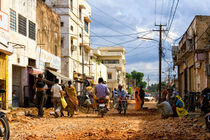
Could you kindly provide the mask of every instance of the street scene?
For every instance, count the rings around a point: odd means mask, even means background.
[[[210,139],[210,13],[209,7],[210,1],[172,0],[143,0],[139,1],[115,0],[98,1],[94,0],[0,0],[0,139],[7,140],[91,140],[99,139],[103,140],[176,139],[205,140]]]

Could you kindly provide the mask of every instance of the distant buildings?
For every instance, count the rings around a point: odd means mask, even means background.
[[[126,64],[125,57],[126,52],[125,49],[122,47],[100,47],[96,49],[99,51],[100,51],[100,57],[99,57],[102,63],[103,64],[107,66],[107,83],[108,87],[112,90],[114,90],[114,88],[117,88],[119,84],[123,85],[124,90],[126,87],[126,75],[125,62]]]
[[[210,32],[210,16],[195,16],[195,17],[180,41],[178,46],[173,47],[173,51],[172,53],[175,67],[176,66],[178,66],[178,71],[179,91],[183,97],[187,92],[200,92],[206,88],[209,87],[210,89],[210,46],[209,42],[210,40],[209,36]]]

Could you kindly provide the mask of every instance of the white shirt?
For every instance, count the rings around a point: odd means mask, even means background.
[[[53,97],[61,97],[60,91],[61,92],[62,91],[62,87],[60,85],[56,84],[54,84],[51,89],[52,94],[53,92]]]

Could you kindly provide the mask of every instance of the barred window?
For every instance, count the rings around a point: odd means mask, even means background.
[[[85,30],[88,34],[88,24],[89,24],[85,19],[84,22],[85,26]]]
[[[16,12],[15,11],[10,9],[10,29],[14,31],[16,31]]]
[[[26,18],[20,15],[18,15],[18,32],[23,35],[26,36],[27,35],[26,26],[27,23]]]
[[[33,39],[34,41],[36,37],[36,24],[30,21],[29,22],[29,38]]]

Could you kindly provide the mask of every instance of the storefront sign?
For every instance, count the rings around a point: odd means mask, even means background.
[[[59,71],[60,71],[61,67],[61,58],[50,53],[44,50],[39,48],[38,46],[37,48],[36,54],[37,58],[37,64],[38,68],[43,69],[44,71],[46,64],[47,63],[48,63],[50,67],[55,69]]]
[[[5,31],[9,32],[9,18],[8,14],[4,13],[6,12],[0,11],[0,29],[4,30]]]

